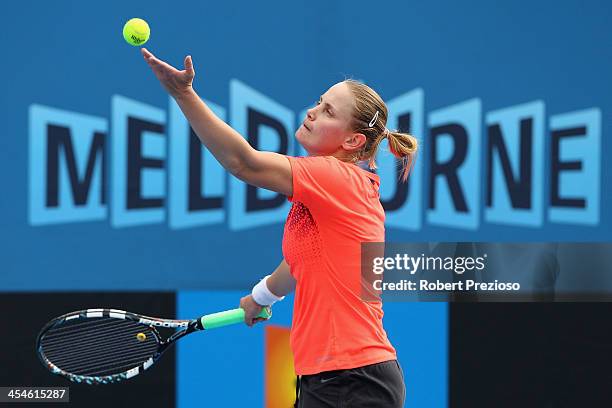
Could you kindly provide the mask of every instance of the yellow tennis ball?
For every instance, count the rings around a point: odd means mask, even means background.
[[[139,18],[132,18],[124,25],[123,32],[124,39],[131,45],[138,46],[142,45],[147,42],[150,36],[150,30],[149,26],[146,21]]]
[[[138,333],[136,337],[137,337],[137,340],[142,342],[143,341],[146,339],[146,335],[143,333]]]

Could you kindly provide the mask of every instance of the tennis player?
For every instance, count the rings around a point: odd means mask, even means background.
[[[292,157],[270,152],[257,151],[238,133],[213,113],[194,91],[192,84],[195,74],[191,57],[186,57],[181,71],[160,60],[143,47],[144,58],[167,91],[176,100],[198,137],[227,171],[249,184],[284,194],[293,203],[285,225],[283,241],[283,260],[272,274],[261,280],[249,295],[239,301],[246,314],[245,321],[250,327],[259,320],[255,318],[263,306],[271,305],[295,289],[294,313],[290,339],[298,381],[296,407],[304,408],[327,407],[403,407],[405,398],[403,374],[382,324],[383,311],[381,301],[365,301],[361,299],[360,250],[362,242],[383,242],[385,213],[379,199],[379,177],[356,164],[366,162],[374,169],[376,152],[381,141],[387,137],[392,153],[402,161],[404,182],[408,176],[417,147],[416,139],[409,135],[391,131],[386,128],[388,110],[379,95],[366,85],[350,80],[337,83],[324,93],[296,132],[296,137],[308,153],[308,157]]]

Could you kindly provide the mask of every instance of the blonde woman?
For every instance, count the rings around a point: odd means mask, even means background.
[[[409,135],[391,131],[386,128],[388,110],[378,94],[366,85],[350,80],[339,82],[325,92],[295,133],[296,138],[308,153],[308,157],[294,157],[256,150],[238,133],[215,115],[198,96],[192,86],[195,73],[191,57],[186,57],[182,71],[160,60],[143,47],[142,54],[163,86],[176,101],[201,141],[227,171],[249,184],[286,195],[292,204],[285,226],[282,246],[284,258],[274,272],[263,279],[239,303],[245,311],[245,321],[250,327],[259,320],[255,318],[263,306],[269,306],[295,289],[291,344],[298,381],[296,407],[403,407],[405,396],[403,375],[393,348],[382,325],[382,302],[363,301],[360,295],[360,246],[362,242],[383,242],[385,213],[379,199],[379,176],[359,167],[357,163],[367,161],[372,169],[379,144],[386,137],[392,153],[402,161],[404,182],[408,176],[417,147],[416,139]]]

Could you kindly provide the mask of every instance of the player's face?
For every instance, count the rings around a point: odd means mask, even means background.
[[[350,127],[352,116],[354,101],[351,91],[345,83],[340,82],[331,87],[328,91],[323,94],[315,106],[308,110],[306,118],[296,132],[296,137],[299,142],[310,155],[318,156],[323,155],[334,155],[343,149],[343,144],[352,133]]]

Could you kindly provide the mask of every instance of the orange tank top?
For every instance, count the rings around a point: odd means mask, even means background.
[[[379,199],[379,177],[356,166],[328,156],[312,157],[288,157],[292,168],[293,182],[293,196],[288,199],[293,203],[285,225],[283,240],[283,254],[297,283],[296,287],[290,340],[296,373],[300,375],[314,374],[324,371],[353,368],[397,358],[396,351],[390,343],[382,324],[383,313],[381,301],[367,302],[361,299],[360,247],[362,242],[384,242],[384,211]]]

